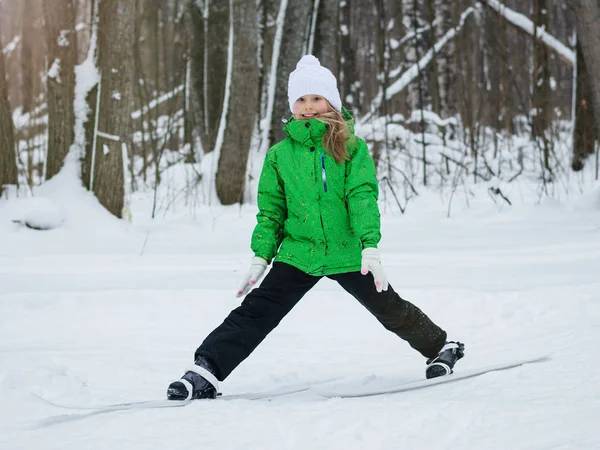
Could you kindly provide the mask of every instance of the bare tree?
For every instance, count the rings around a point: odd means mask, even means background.
[[[594,116],[594,127],[596,131],[596,136],[600,136],[600,80],[597,75],[600,71],[600,33],[597,32],[600,28],[600,4],[599,0],[573,0],[571,4],[575,13],[577,27],[578,37],[580,43],[587,74],[597,74],[594,76],[588,76],[587,80],[589,84],[590,99]]]
[[[144,95],[141,99],[143,105],[150,102],[152,98],[158,95],[163,89],[161,69],[161,31],[160,8],[161,0],[142,0],[137,2],[139,10],[139,16],[136,21],[136,25],[139,29],[140,35],[135,45],[139,50],[137,56],[140,60],[140,80],[137,82],[144,87]]]
[[[585,159],[594,153],[595,149],[594,115],[590,98],[588,75],[586,66],[581,49],[581,44],[577,41],[577,69],[575,109],[573,144],[573,153],[572,166],[573,170],[578,171],[583,169]]]
[[[108,49],[122,36],[102,19],[102,81],[98,89],[88,90],[87,103],[91,110],[100,99],[97,127],[93,110],[84,125],[87,138],[82,180],[95,191],[122,185],[120,175],[106,172],[108,165],[121,172],[121,143],[135,140],[136,169],[131,186],[153,174],[159,182],[170,150],[184,150],[187,162],[199,161],[191,143],[214,155],[216,172],[210,174],[222,203],[236,203],[245,189],[248,152],[255,141],[248,137],[251,130],[259,132],[261,150],[283,137],[281,120],[289,117],[286,79],[303,53],[312,52],[338,76],[343,103],[361,120],[386,118],[387,127],[406,126],[423,134],[415,139],[419,148],[426,133],[439,133],[444,146],[449,139],[463,138],[465,166],[474,177],[493,166],[496,175],[524,167],[522,157],[515,166],[510,134],[532,133],[536,137],[544,169],[557,166],[552,145],[571,111],[575,112],[572,168],[582,168],[585,157],[594,151],[593,118],[595,83],[593,78],[587,87],[586,72],[594,75],[585,46],[597,39],[591,30],[588,38],[580,33],[582,52],[578,66],[577,98],[572,109],[575,8],[588,8],[579,16],[592,23],[599,0],[580,0],[570,10],[568,0],[485,0],[478,3],[471,0],[330,0],[257,0],[244,5],[237,0],[130,0],[127,4],[135,5],[135,98],[130,100],[141,113],[127,119],[123,90],[114,79],[124,72]],[[56,4],[50,0],[1,0],[0,35],[3,40],[8,96],[19,118],[15,133],[24,176],[32,186],[40,182],[43,167],[49,177],[58,171],[72,135],[70,112],[61,112],[73,102],[65,73],[68,47],[56,45],[73,26],[68,8],[75,4],[79,58],[84,57],[92,34],[87,22],[94,0],[65,0]],[[403,137],[392,140],[385,133],[378,134],[371,146],[375,159],[386,158],[389,181],[406,160],[408,178],[414,178],[426,164],[421,183],[434,185],[451,172],[447,164],[441,173],[425,146],[423,156],[414,155],[415,141]],[[251,15],[258,27],[250,43],[238,37],[249,25],[238,13]],[[427,118],[429,110],[445,118],[462,118],[437,127]],[[96,142],[95,175],[91,174],[92,143]],[[464,16],[470,9],[477,12],[464,27]],[[231,24],[235,29],[235,42],[228,48]],[[371,120],[374,137],[382,121]],[[420,128],[413,113],[423,109]],[[521,151],[527,162],[538,155]],[[117,5],[116,0],[102,0],[103,5]],[[491,145],[494,150],[491,162],[487,149]],[[500,133],[487,133],[487,125]],[[411,121],[403,124],[398,113]]]
[[[431,108],[436,114],[441,115],[441,85],[443,73],[440,54],[437,54],[428,66],[426,71],[428,84],[427,88],[431,102]],[[443,12],[441,5],[436,4],[435,0],[425,0],[425,11],[424,18],[430,28],[429,32],[425,34],[426,38],[425,40],[428,49],[434,48],[436,42],[445,32],[444,27],[446,24],[439,20]]]
[[[443,117],[449,117],[455,114],[457,110],[456,105],[456,98],[452,87],[455,83],[457,77],[456,68],[452,63],[455,51],[455,44],[453,40],[443,47],[443,49],[435,56],[436,64],[435,64],[439,104],[439,109],[438,114]],[[456,24],[452,22],[453,10],[457,7],[451,2],[446,2],[442,0],[435,0],[433,15],[435,24],[433,33],[436,37],[436,41],[442,38],[445,33]]]
[[[428,23],[423,14],[422,6],[418,0],[404,0],[404,14],[405,12],[404,24],[406,28],[411,34],[410,38],[407,43],[405,54],[407,61],[410,65],[416,64],[427,50],[426,33],[429,33]],[[420,109],[430,103],[430,92],[425,88],[429,85],[427,71],[423,68],[419,67],[419,78],[407,86],[408,102],[411,109]]]
[[[302,56],[307,42],[312,10],[313,2],[305,1],[288,1],[284,25],[284,38],[281,44],[281,50],[279,55],[276,78],[277,82],[275,93],[273,112],[271,123],[271,143],[278,141],[284,137],[282,119],[290,116],[289,104],[287,94],[287,82],[289,73],[294,70],[298,61]]]
[[[215,145],[223,106],[227,65],[227,46],[229,30],[229,0],[216,0],[209,2],[198,2],[194,0],[188,0],[187,4],[188,22],[188,27],[190,34],[190,74],[194,106],[194,119],[204,152],[209,152],[213,150]]]
[[[16,185],[18,181],[18,175],[16,161],[14,134],[14,128],[11,113],[12,109],[8,97],[8,90],[6,80],[6,75],[3,48],[1,38],[0,41],[0,196],[2,193],[5,185],[13,184]]]
[[[486,9],[484,13],[487,26],[484,31],[485,35],[485,46],[487,70],[487,83],[489,87],[489,94],[485,100],[490,107],[485,109],[483,119],[496,130],[500,131],[504,129],[508,132],[512,132],[512,120],[513,114],[512,97],[509,93],[511,89],[511,79],[509,73],[510,69],[507,63],[509,56],[507,45],[508,36],[506,21],[490,9]],[[494,133],[494,154],[498,154],[498,135]]]
[[[379,26],[375,27],[377,37],[375,44],[378,71],[377,75],[380,85],[381,97],[382,99],[379,111],[381,116],[385,117],[385,133],[383,146],[378,143],[372,146],[372,154],[376,169],[379,167],[383,147],[388,145],[388,140],[387,127],[390,117],[390,111],[388,107],[387,92],[387,86],[389,86],[390,74],[390,44],[387,31],[388,25],[388,20],[386,6],[384,0],[376,0],[374,11]]]
[[[128,141],[131,130],[131,106],[133,71],[134,5],[128,0],[102,0],[99,4],[98,47],[98,63],[101,77],[99,89],[101,90],[97,130],[97,146],[95,154],[92,189],[102,205],[115,216],[121,217],[124,204],[124,174],[122,144]]]
[[[402,1],[392,0],[386,0],[385,7],[389,17],[393,24],[388,31],[388,35],[390,52],[390,71],[398,75],[402,74],[407,66],[404,49],[404,45],[402,43],[403,39],[406,35],[406,31],[403,25],[404,8]],[[403,91],[398,94],[388,101],[388,108],[392,111],[400,113],[405,116],[408,114],[406,92]]]
[[[337,77],[339,73],[340,55],[340,1],[332,1],[320,0],[318,6],[314,48],[312,53],[319,58],[321,64],[329,68],[332,72]]]
[[[536,26],[534,30],[533,43],[533,55],[532,88],[533,93],[532,104],[533,109],[532,126],[532,132],[533,136],[539,139],[542,147],[543,155],[543,161],[545,169],[551,170],[549,161],[551,152],[549,139],[547,133],[550,128],[550,123],[552,119],[552,92],[550,84],[549,52],[546,45],[539,41],[537,37],[539,30],[549,31],[550,17],[549,19],[547,0],[534,0],[534,22]]]
[[[74,138],[74,103],[75,76],[74,67],[77,63],[77,36],[75,30],[75,5],[73,0],[64,0],[57,3],[51,0],[44,0],[44,9],[49,67],[47,75],[48,135],[48,143],[46,177],[48,179],[57,174],[62,166]]]
[[[252,113],[257,111],[258,93],[257,39],[258,33],[256,15],[256,6],[246,0],[233,0],[231,14],[232,22],[233,54],[230,62],[233,66],[231,70],[231,84],[229,90],[225,128],[216,177],[216,189],[218,197],[222,204],[242,203],[243,197],[247,162],[252,134],[257,117]]]
[[[88,91],[85,100],[87,106],[88,112],[83,123],[83,127],[84,143],[82,144],[84,148],[84,152],[81,163],[81,175],[82,183],[90,192],[93,188],[92,164],[93,156],[97,142],[95,141],[97,102],[98,96],[98,83],[95,83]],[[98,42],[98,23],[99,19],[98,12],[98,4],[99,0],[90,0],[89,8],[89,35],[87,36],[88,44],[86,48],[86,59],[97,68]]]
[[[467,24],[463,33],[459,36],[457,45],[460,50],[455,54],[455,63],[462,76],[458,78],[457,89],[457,97],[459,100],[459,112],[463,123],[466,129],[465,141],[472,155],[476,152],[475,138],[477,117],[476,116],[476,86],[475,81],[476,61],[477,57],[475,49],[476,42],[473,42],[472,36],[470,35],[471,27]],[[457,2],[459,10],[465,8],[468,3],[464,0]],[[456,11],[457,16],[460,11]]]
[[[340,26],[341,30],[340,43],[340,60],[339,81],[340,91],[342,102],[351,111],[358,110],[360,104],[356,87],[358,79],[356,60],[356,50],[353,44],[353,36],[351,27],[352,23],[352,14],[350,6],[350,1],[344,1],[340,7]]]
[[[33,78],[35,73],[33,58],[33,49],[35,37],[34,28],[35,13],[36,9],[34,4],[34,0],[24,0],[22,4],[22,24],[21,63],[21,81],[22,103],[23,111],[28,112],[33,108],[34,96]]]

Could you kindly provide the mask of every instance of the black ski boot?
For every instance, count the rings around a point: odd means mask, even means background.
[[[453,372],[453,368],[456,362],[464,356],[464,344],[458,342],[450,341],[445,344],[436,357],[427,360],[426,378],[429,379],[451,374]]]
[[[200,356],[196,360],[194,365],[188,369],[181,379],[170,384],[167,391],[168,400],[206,399],[216,399],[218,392],[218,381],[215,375],[216,371],[210,361]]]

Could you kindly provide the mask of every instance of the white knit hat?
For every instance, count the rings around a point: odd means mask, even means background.
[[[330,70],[322,66],[317,58],[312,55],[304,55],[297,64],[296,69],[290,73],[288,83],[288,96],[290,111],[293,112],[294,103],[302,96],[310,94],[315,94],[323,96],[336,110],[341,111],[342,104],[339,92],[337,86],[337,80]]]

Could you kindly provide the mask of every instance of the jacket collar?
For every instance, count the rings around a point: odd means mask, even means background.
[[[292,139],[302,144],[307,144],[310,140],[314,143],[320,142],[327,129],[327,125],[317,119],[297,120],[291,117],[283,129]],[[342,106],[342,116],[348,123],[351,133],[354,133],[354,122],[353,118],[346,108]]]

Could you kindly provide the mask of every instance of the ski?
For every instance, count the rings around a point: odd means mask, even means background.
[[[108,404],[67,404],[50,400],[36,394],[31,394],[40,400],[55,407],[66,409],[103,411],[114,411],[136,409],[166,408],[181,407],[186,406],[199,400],[173,400],[163,399],[147,400]],[[231,400],[257,400],[268,399],[310,391],[316,384],[303,384],[294,386],[286,386],[268,391],[254,393],[223,395],[219,394],[216,401]],[[317,384],[330,383],[339,379],[342,377],[335,377],[317,383]],[[206,400],[211,401],[208,399],[202,399],[202,402]]]
[[[357,385],[351,386],[347,384],[342,386],[326,386],[316,387],[312,389],[313,392],[325,398],[347,398],[373,396],[402,392],[424,388],[446,383],[458,381],[483,375],[487,373],[511,369],[528,364],[542,362],[549,359],[549,355],[544,355],[501,363],[468,370],[460,370],[449,375],[436,378],[420,380],[406,383],[394,384],[388,381],[385,386],[368,385]]]
[[[134,409],[168,408],[171,407],[181,407],[189,404],[194,400],[171,400],[163,399],[129,402],[110,404],[99,404],[95,405],[91,404],[84,404],[80,405],[72,404],[65,404],[58,402],[52,401],[36,394],[32,394],[37,398],[46,403],[55,407],[66,409],[83,410],[112,411]]]
[[[413,382],[394,384],[388,381],[384,386],[374,384],[372,378],[367,384],[349,385],[332,385],[334,381],[339,381],[340,377],[324,380],[317,383],[283,387],[269,391],[255,393],[224,395],[219,394],[216,401],[231,400],[255,400],[268,399],[305,392],[309,392],[325,398],[344,398],[363,397],[397,393],[424,388],[480,376],[487,373],[511,369],[527,364],[547,361],[551,356],[545,355],[516,360],[457,372],[438,378],[419,380]],[[184,407],[198,400],[170,400],[164,399],[146,400],[109,404],[67,404],[50,400],[36,394],[31,394],[42,401],[52,406],[65,409],[103,411],[118,411],[123,410]]]

